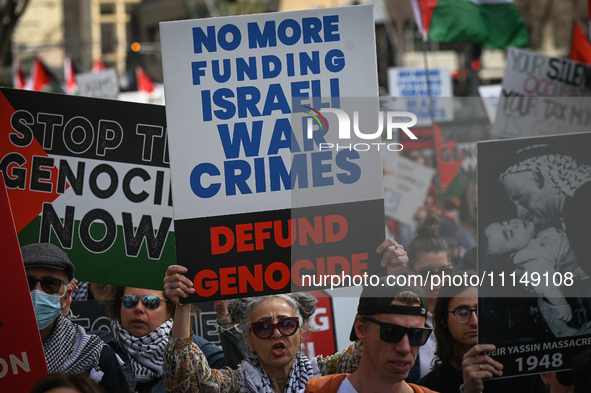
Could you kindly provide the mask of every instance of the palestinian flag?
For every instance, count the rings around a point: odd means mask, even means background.
[[[100,58],[97,58],[93,63],[93,65],[91,71],[93,73],[98,73],[105,70],[106,68],[105,64],[103,62]]]
[[[412,0],[416,20],[425,40],[445,42],[467,42],[476,43],[490,48],[503,49],[510,47],[517,47],[524,48],[529,46],[529,38],[525,24],[518,10],[512,0]]]
[[[76,277],[83,281],[155,289],[161,289],[165,269],[175,261],[175,238],[172,220],[172,204],[164,106],[139,104],[61,94],[51,94],[0,87],[0,175],[5,181],[20,245],[42,242],[51,242],[64,250],[76,267]],[[2,263],[5,263],[5,239],[2,238]]]
[[[60,85],[61,85],[57,78],[39,58],[35,58],[32,69],[30,79],[31,79],[30,84],[27,85],[27,90],[31,90],[39,92],[53,92],[62,93],[64,92]]]
[[[138,91],[146,93],[152,93],[155,89],[155,85],[153,81],[145,72],[142,67],[138,66],[136,68],[136,73],[137,85]]]
[[[26,89],[27,85],[27,81],[24,75],[20,66],[20,62],[16,59],[13,63],[13,83],[15,88],[18,89]]]
[[[45,65],[37,58],[35,58],[31,74],[31,90],[39,92],[44,91],[49,91],[52,80],[51,76]]]

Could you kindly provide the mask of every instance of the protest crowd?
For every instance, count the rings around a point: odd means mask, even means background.
[[[120,95],[117,71],[96,58],[92,72],[76,77],[70,56],[65,63],[63,95],[47,92],[56,82],[54,73],[36,57],[27,82],[17,60],[13,63],[14,89],[0,86],[0,236],[4,239],[0,284],[7,302],[0,314],[0,392],[33,393],[586,393],[591,392],[591,211],[591,43],[584,31],[591,31],[591,0],[587,4],[589,17],[573,20],[571,53],[542,53],[524,0],[426,0],[355,2],[344,7],[284,8],[285,12],[219,16],[216,5],[246,1],[217,1],[188,6],[194,16],[207,9],[207,15],[185,20],[159,19],[158,35],[163,85],[155,83],[139,65],[136,69],[137,95]],[[404,30],[392,26],[393,4],[408,15],[424,52],[420,67],[395,57],[384,62],[375,47],[399,49]],[[463,45],[463,72],[427,62],[427,44]],[[503,52],[504,74],[479,85],[483,49]],[[6,1],[3,23],[16,14],[16,1]],[[111,13],[106,0],[101,0],[100,15]],[[141,54],[139,41],[130,50]]]

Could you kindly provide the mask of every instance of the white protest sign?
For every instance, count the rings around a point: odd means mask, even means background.
[[[387,216],[407,224],[415,224],[414,215],[419,207],[423,205],[432,178],[435,171],[431,168],[423,165],[417,164],[401,155],[398,159],[398,168],[396,174],[384,176],[384,195],[385,211]]]
[[[436,122],[445,121],[450,121],[454,119],[453,102],[449,97],[453,97],[453,93],[451,79],[451,70],[445,67],[429,69],[429,81],[430,93],[427,84],[426,71],[421,68],[410,68],[392,67],[388,69],[388,88],[391,97],[397,97],[391,105],[393,109],[411,112],[417,116],[417,122],[416,126],[424,126],[432,124],[431,117],[429,110],[429,94],[432,98],[433,110],[433,116]]]
[[[76,76],[79,92],[81,96],[98,98],[117,99],[119,92],[119,88],[116,70],[111,68],[97,73],[90,73],[80,74]]]
[[[323,271],[321,252],[297,261],[292,245],[303,246],[313,243],[353,244],[374,230],[366,227],[360,234],[352,235],[365,226],[338,209],[364,209],[358,203],[371,205],[358,220],[370,219],[376,234],[383,236],[383,210],[380,151],[328,148],[321,150],[320,143],[354,145],[358,138],[339,140],[340,119],[335,115],[319,112],[328,107],[370,113],[371,119],[362,118],[364,132],[377,129],[378,93],[373,15],[371,5],[306,11],[160,23],[161,32],[176,238],[178,264],[190,265],[188,274],[196,283],[197,297],[190,302],[233,294],[289,291],[289,274],[300,288],[300,274]],[[338,255],[345,271],[356,272],[354,252],[342,249]],[[211,270],[196,265],[195,260],[206,260]],[[379,243],[370,234],[367,241]],[[331,262],[327,260],[326,271],[330,272]],[[290,252],[293,266],[289,270]],[[286,265],[272,265],[271,261]]]
[[[483,86],[479,86],[478,89],[484,107],[491,124],[495,122],[496,113],[502,89],[502,85],[485,85]]]
[[[511,48],[508,53],[506,69],[502,85],[502,91],[492,132],[497,137],[507,138],[580,132],[591,130],[591,66],[566,59],[549,57],[538,53]]]

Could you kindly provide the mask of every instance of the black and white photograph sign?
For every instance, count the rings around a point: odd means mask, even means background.
[[[591,243],[588,238],[591,231],[591,211],[588,207],[591,200],[591,158],[587,152],[591,142],[591,132],[567,135],[483,142],[478,144],[479,212],[478,222],[479,274],[482,280],[479,292],[479,343],[495,344],[497,348],[492,357],[503,363],[503,377],[571,369],[573,357],[591,344]]]

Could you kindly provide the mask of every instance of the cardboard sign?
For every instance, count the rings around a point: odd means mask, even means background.
[[[98,98],[113,99],[117,99],[119,92],[119,87],[116,69],[109,69],[96,73],[88,73],[75,75],[78,86],[79,92],[81,96]]]
[[[158,83],[154,83],[155,87],[153,92],[149,93],[142,91],[136,91],[120,92],[118,95],[118,99],[121,101],[141,103],[147,104],[158,105],[165,105],[165,98],[163,85]]]
[[[0,385],[3,391],[28,391],[38,379],[44,376],[48,372],[43,349],[29,290],[22,258],[3,177],[0,175],[0,236],[2,240],[2,273],[0,277],[0,292],[5,300],[0,315]]]
[[[21,245],[39,242],[51,242],[64,249],[76,267],[76,277],[80,280],[161,290],[166,267],[175,261],[165,115],[163,107],[125,103],[116,101],[6,89],[0,89],[0,168],[3,172]]]
[[[484,107],[491,124],[494,123],[499,102],[502,90],[502,85],[484,85],[482,86],[478,86],[478,90]]]
[[[566,59],[549,57],[538,53],[510,48],[508,53],[506,67],[502,85],[502,91],[492,132],[496,136],[504,138],[571,133],[591,130],[591,66]]]
[[[385,211],[388,216],[401,222],[411,225],[415,225],[414,215],[419,207],[423,204],[435,170],[429,167],[417,164],[401,155],[398,159],[398,169],[396,174],[384,176],[384,185]]]
[[[429,69],[429,75],[430,95],[427,86],[426,71],[421,68],[408,68],[392,67],[388,69],[388,89],[391,97],[397,97],[390,105],[396,110],[409,111],[417,116],[417,126],[425,126],[433,124],[429,107],[429,96],[433,106],[433,117],[436,122],[454,120],[454,115],[453,100],[448,99],[453,96],[451,78],[451,70],[445,67]]]
[[[189,267],[188,276],[195,282],[196,294],[187,300],[193,302],[241,296],[309,290],[300,276],[356,275],[380,270],[375,248],[383,239],[383,210],[380,151],[357,151],[358,138],[338,139],[345,128],[336,114],[321,113],[328,108],[339,108],[348,114],[357,111],[374,117],[378,110],[373,14],[369,5],[287,13],[255,15],[161,23],[164,80],[167,96],[177,257],[178,263]],[[376,120],[361,123],[364,129],[376,129]],[[350,148],[336,149],[336,143],[345,144]]]
[[[328,296],[327,292],[323,291],[310,291],[309,293],[316,297],[318,301],[315,312],[311,319],[312,324],[316,330],[304,334],[302,341],[303,350],[310,359],[319,355],[328,356],[333,355],[336,351],[336,331],[332,298]]]
[[[571,369],[572,359],[591,344],[591,244],[588,238],[591,228],[591,210],[588,205],[591,192],[591,163],[588,152],[591,141],[591,132],[566,135],[493,141],[478,143],[478,208],[479,314],[478,343],[495,344],[496,350],[491,356],[503,364],[503,377]]]

